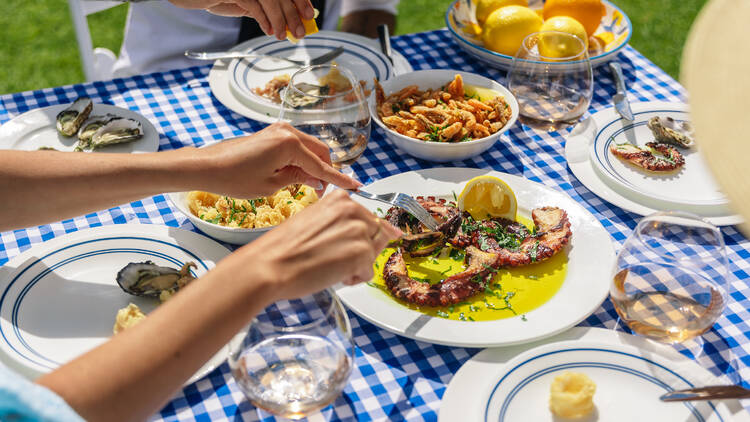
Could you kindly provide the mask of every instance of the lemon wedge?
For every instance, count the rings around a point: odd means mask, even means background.
[[[474,178],[468,181],[458,198],[458,208],[469,212],[475,220],[481,220],[494,217],[500,217],[515,220],[517,209],[517,204],[516,197],[512,189],[502,180],[496,177],[487,175],[483,175]]]
[[[471,97],[475,96],[481,101],[488,101],[497,97],[502,94],[492,89],[470,85],[464,85],[464,90],[466,94]]]
[[[319,10],[314,8],[314,15],[313,19],[306,20],[302,19],[303,26],[305,30],[305,36],[313,34],[319,31],[317,24],[315,20],[319,14]],[[286,31],[287,39],[291,42],[295,44],[300,40],[295,38],[291,32],[287,29]]]

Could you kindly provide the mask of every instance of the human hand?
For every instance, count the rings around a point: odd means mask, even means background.
[[[310,0],[169,0],[174,4],[180,7],[191,9],[204,9],[212,13],[223,16],[247,16],[256,20],[266,35],[275,35],[277,39],[282,40],[286,37],[286,29],[288,28],[296,38],[302,38],[306,34],[301,19],[311,19],[315,16]]]
[[[329,182],[344,189],[354,189],[362,184],[332,168],[328,146],[313,136],[303,133],[287,123],[276,123],[252,135],[229,140],[201,149],[184,149],[186,154],[199,157],[199,164],[195,166],[198,172],[196,180],[185,182],[193,185],[187,189],[199,189],[235,197],[246,198],[271,195],[282,187],[297,183],[302,183],[312,187],[321,195]]]
[[[401,231],[352,200],[345,191],[336,190],[253,242],[236,251],[228,260],[252,270],[245,271],[249,275],[265,275],[270,281],[273,300],[287,299],[301,297],[318,291],[340,281],[350,285],[371,279],[373,275],[373,263],[378,255],[389,242],[403,235]]]

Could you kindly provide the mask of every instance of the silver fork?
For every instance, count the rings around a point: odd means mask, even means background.
[[[261,54],[248,53],[239,51],[209,52],[198,52],[190,50],[185,51],[185,56],[189,58],[200,60],[215,60],[231,58],[269,58],[288,62],[298,66],[307,66],[323,64],[332,60],[342,54],[344,50],[343,46],[340,46],[335,49],[327,53],[313,59],[299,60]]]
[[[438,225],[434,218],[413,198],[411,196],[401,193],[374,194],[360,190],[349,190],[353,193],[365,198],[382,202],[401,208],[408,212],[415,217],[431,231],[437,231]]]

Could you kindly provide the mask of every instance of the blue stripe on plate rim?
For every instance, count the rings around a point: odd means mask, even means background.
[[[594,154],[601,168],[621,183],[626,186],[641,194],[652,198],[654,195],[641,190],[616,171],[611,162],[609,152],[609,145],[613,142],[616,136],[630,129],[647,124],[646,121],[631,124],[619,129],[605,139],[603,145],[601,144],[602,133],[612,125],[622,120],[618,115],[601,129],[596,133],[594,140]],[[688,114],[685,110],[663,109],[657,109],[655,110],[649,110],[633,113],[635,117],[642,114],[657,113],[678,113],[684,115]],[[697,200],[689,201],[679,200],[679,202],[698,205],[713,205],[711,204],[721,205],[715,200]],[[599,146],[602,146],[600,150]]]
[[[533,380],[547,373],[562,369],[578,367],[597,367],[616,370],[638,376],[651,382],[663,388],[668,392],[674,390],[671,386],[648,374],[629,368],[617,365],[598,362],[576,362],[565,364],[556,365],[542,369],[531,374],[519,382],[511,391],[503,402],[498,420],[502,422],[510,402],[523,387]],[[485,422],[489,421],[489,407],[493,397],[502,382],[512,373],[521,367],[534,360],[551,355],[570,352],[590,351],[617,354],[641,360],[647,363],[658,367],[668,372],[684,382],[691,388],[695,385],[689,381],[675,371],[647,358],[623,351],[600,348],[572,348],[553,351],[534,356],[520,363],[505,373],[493,388],[485,406]],[[706,421],[690,402],[682,402],[700,422]],[[718,416],[720,421],[725,421],[710,400],[708,404],[714,413]]]
[[[184,265],[181,261],[167,254],[139,248],[112,248],[89,251],[66,259],[50,266],[44,271],[38,274],[22,289],[15,301],[11,313],[11,319],[14,333],[21,344],[33,354],[44,360],[52,363],[56,366],[51,366],[37,361],[15,348],[8,340],[6,334],[0,325],[0,334],[7,345],[18,355],[32,363],[49,369],[53,369],[60,364],[40,354],[27,343],[19,331],[17,320],[21,302],[28,291],[42,278],[55,269],[67,264],[87,257],[110,253],[139,253],[145,255],[162,258],[180,266]],[[0,298],[0,310],[11,287],[25,272],[48,257],[71,248],[95,242],[115,240],[135,240],[159,243],[180,250],[192,257],[197,264],[208,270],[208,266],[192,252],[183,247],[176,244],[161,240],[135,236],[114,236],[80,242],[57,249],[31,262],[11,280]]]
[[[367,50],[381,61],[385,70],[385,78],[381,78],[381,73],[377,64],[362,54],[349,50],[345,50],[345,53],[359,58],[370,66],[378,79],[383,80],[391,79],[391,65],[377,52],[366,45],[347,40],[337,38],[308,36],[307,39],[332,41],[349,44]],[[238,73],[240,67],[239,64],[243,62],[249,62],[245,59],[241,59],[236,61],[233,67],[232,76],[237,86],[243,87],[250,92],[252,92],[251,88],[246,85],[248,71],[261,59],[255,59],[246,65],[241,77]],[[284,51],[300,48],[299,46],[290,46],[286,45],[282,47],[262,54],[270,55]],[[253,48],[252,50],[259,50],[275,43],[285,43],[285,41],[274,40]],[[335,46],[317,44],[305,44],[311,48],[335,49]]]
[[[514,57],[503,54],[487,49],[483,46],[474,43],[460,34],[452,25],[452,13],[456,3],[461,0],[455,0],[448,8],[444,16],[446,26],[452,34],[455,37],[471,48],[478,50],[497,58],[512,61]],[[633,32],[632,24],[628,16],[619,7],[608,1],[604,0],[602,1],[620,13],[627,23],[624,27],[630,29],[626,38],[619,46],[611,50],[590,58],[590,61],[605,59],[608,55],[615,55],[623,48],[627,45],[632,36]],[[476,57],[487,60],[484,56],[474,55]]]

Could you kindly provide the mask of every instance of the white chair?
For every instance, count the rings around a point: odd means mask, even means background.
[[[123,4],[122,2],[116,1],[100,1],[68,0],[70,10],[76,34],[83,70],[87,81],[93,81],[111,79],[114,64],[116,60],[116,56],[110,49],[97,47],[94,50],[91,38],[87,18],[91,14]]]

